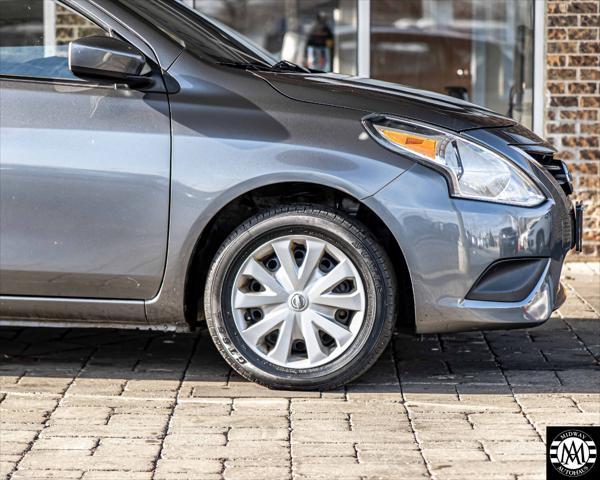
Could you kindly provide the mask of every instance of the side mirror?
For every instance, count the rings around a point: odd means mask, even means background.
[[[69,69],[76,76],[88,79],[107,80],[117,83],[123,83],[133,86],[142,86],[152,82],[152,78],[140,75],[146,63],[146,58],[141,52],[131,45],[117,38],[101,36],[88,36],[70,42],[68,51]]]

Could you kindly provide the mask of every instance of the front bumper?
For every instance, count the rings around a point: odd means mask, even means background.
[[[538,325],[546,321],[554,310],[563,300],[560,293],[560,276],[564,259],[572,245],[571,235],[572,223],[566,224],[564,218],[571,218],[565,203],[551,195],[543,204],[533,208],[527,208],[450,198],[445,181],[441,175],[421,165],[416,165],[364,202],[380,215],[390,228],[402,250],[411,278],[415,308],[416,333],[438,333],[470,330],[516,328]],[[490,265],[499,260],[512,258],[541,258],[547,263],[535,285],[526,296],[518,301],[491,301],[466,299],[469,291]]]
[[[559,289],[555,288],[555,282],[550,273],[550,262],[548,258],[546,267],[543,274],[534,288],[524,300],[517,302],[484,301],[464,299],[456,301],[449,298],[442,300],[444,308],[439,312],[444,315],[451,315],[451,320],[444,331],[483,329],[516,328],[536,326],[545,322],[550,316],[557,302]]]

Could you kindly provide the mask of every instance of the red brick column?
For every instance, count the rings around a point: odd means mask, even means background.
[[[559,156],[567,162],[573,174],[577,200],[584,200],[587,207],[585,228],[584,253],[587,258],[600,256],[600,96],[600,0],[562,0],[547,2],[547,82],[546,135],[559,151]]]

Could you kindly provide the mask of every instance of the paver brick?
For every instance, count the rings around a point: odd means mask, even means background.
[[[226,468],[223,474],[223,478],[227,480],[279,480],[289,476],[289,468],[285,467],[238,467],[234,467],[230,468]]]
[[[84,472],[80,480],[115,480],[119,479],[134,480],[152,480],[153,476],[153,472],[113,471],[115,470],[110,470],[106,471],[92,471]]]
[[[32,446],[32,450],[91,450],[98,445],[98,438],[79,438],[75,437],[71,438],[67,437],[44,437],[38,439]]]
[[[0,479],[157,480],[216,480],[411,479],[461,480],[465,478],[536,480],[545,477],[545,426],[558,424],[591,425],[600,423],[600,316],[597,310],[598,296],[591,283],[600,284],[600,269],[589,269],[572,276],[568,283],[575,293],[551,320],[538,329],[421,336],[397,335],[374,368],[352,384],[331,392],[275,391],[247,382],[229,369],[215,350],[206,332],[189,335],[133,331],[0,328],[0,354],[5,361],[0,365]]]
[[[11,480],[44,480],[51,479],[58,480],[81,479],[84,472],[77,470],[65,471],[67,470],[29,469],[24,468],[14,473]]]

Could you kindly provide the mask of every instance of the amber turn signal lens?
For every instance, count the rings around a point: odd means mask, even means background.
[[[428,138],[393,130],[381,129],[380,132],[385,138],[397,145],[431,159],[435,161],[436,155],[436,151],[437,141],[433,139]]]

